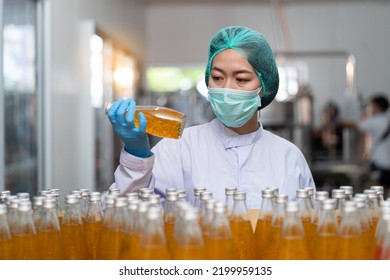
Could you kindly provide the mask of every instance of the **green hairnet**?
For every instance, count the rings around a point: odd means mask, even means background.
[[[209,43],[209,53],[205,76],[206,85],[208,86],[212,62],[215,56],[219,53],[227,49],[231,49],[235,50],[244,56],[255,70],[262,85],[263,94],[261,100],[261,109],[270,104],[275,97],[277,93],[279,85],[279,79],[278,70],[273,52],[264,36],[260,33],[247,27],[241,26],[229,26],[219,30]]]

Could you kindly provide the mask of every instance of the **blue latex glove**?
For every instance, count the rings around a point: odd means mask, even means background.
[[[134,117],[136,109],[136,103],[131,99],[123,99],[113,102],[107,113],[116,134],[120,137],[124,144],[124,150],[133,155],[138,157],[145,158],[150,157],[152,154],[147,133],[145,132],[147,123],[144,115],[141,111],[138,115],[140,122],[140,127],[136,127],[134,123]]]

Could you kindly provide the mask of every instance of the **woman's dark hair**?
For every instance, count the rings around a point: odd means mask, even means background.
[[[377,94],[371,98],[371,102],[373,103],[380,108],[382,112],[386,112],[389,107],[389,102],[387,98],[384,94]]]

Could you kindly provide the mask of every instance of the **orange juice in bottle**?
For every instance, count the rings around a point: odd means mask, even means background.
[[[89,258],[83,229],[82,220],[80,209],[79,198],[75,195],[71,194],[66,196],[65,206],[63,218],[61,232],[62,230],[63,246],[65,255],[65,259],[72,260],[85,260]]]
[[[234,201],[232,213],[230,217],[230,225],[232,233],[235,252],[236,258],[243,260],[254,259],[255,250],[254,249],[254,235],[248,211],[246,204],[246,193],[236,191],[233,197]]]
[[[128,199],[127,213],[126,215],[124,229],[124,234],[121,248],[120,259],[124,260],[128,259],[135,259],[135,250],[137,245],[134,243],[138,241],[137,237],[136,226],[138,214],[138,207],[141,202],[141,200],[137,198],[134,198],[130,200]]]
[[[343,213],[343,217],[339,228],[338,239],[338,247],[336,255],[336,259],[347,260],[359,260],[364,259],[364,243],[360,221],[358,214],[357,206],[355,201],[346,201]]]
[[[12,253],[12,244],[11,235],[9,229],[6,215],[7,211],[7,209],[6,205],[2,204],[0,204],[0,260],[9,260],[13,258]]]
[[[343,216],[344,206],[346,201],[346,197],[345,190],[339,189],[333,189],[332,192],[332,198],[334,198],[337,200],[336,211],[336,217],[338,221],[339,225],[340,224]]]
[[[65,258],[62,244],[61,230],[59,223],[57,213],[57,202],[55,198],[49,197],[45,197],[43,204],[42,216],[40,220],[37,232],[39,248],[40,253],[43,260],[61,260]]]
[[[137,105],[134,117],[134,122],[137,127],[139,127],[139,119],[138,115],[141,111],[144,115],[147,123],[146,128],[146,132],[149,134],[160,137],[164,137],[177,139],[181,137],[185,126],[186,118],[185,114],[175,110],[169,108],[157,106],[141,106]],[[108,113],[113,103],[110,103],[106,108],[106,113]]]
[[[297,199],[299,207],[299,215],[302,221],[303,226],[305,234],[305,239],[307,240],[309,248],[313,247],[312,246],[312,240],[314,240],[315,236],[315,227],[313,227],[311,222],[312,220],[313,210],[310,203],[309,193],[309,189],[305,188],[303,189],[298,189],[296,192]]]
[[[87,213],[85,222],[84,227],[84,232],[89,258],[96,261],[97,257],[98,245],[100,237],[102,225],[102,220],[103,218],[101,208],[101,192],[91,192],[89,195],[89,201]]]
[[[227,216],[229,220],[232,213],[234,204],[234,194],[237,190],[237,188],[233,187],[229,187],[225,188],[225,202],[227,210]]]
[[[273,189],[263,189],[262,192],[262,200],[257,219],[254,236],[254,239],[256,251],[254,257],[257,259],[265,259],[264,251],[267,246],[270,234],[272,218],[274,209],[274,201],[275,193]]]
[[[179,199],[179,195],[177,191],[171,191],[167,193],[166,194],[166,202],[164,211],[163,216],[165,233],[169,250],[173,251],[174,247],[174,243],[173,232],[176,218],[177,210],[176,203]]]
[[[278,256],[278,259],[283,260],[306,260],[310,259],[309,249],[305,237],[305,233],[303,228],[302,221],[299,215],[299,205],[297,201],[289,201],[286,205],[286,215],[283,223],[281,235],[282,240],[281,243]]]
[[[162,215],[160,208],[154,206],[150,206],[147,210],[145,223],[142,231],[139,250],[138,255],[140,260],[168,260],[172,258],[168,249],[167,243],[163,226]]]
[[[237,259],[234,250],[234,245],[230,225],[226,215],[226,205],[221,202],[217,202],[214,204],[213,215],[213,221],[211,222],[209,230],[205,240],[206,251],[205,256],[206,259],[215,260],[226,260]]]

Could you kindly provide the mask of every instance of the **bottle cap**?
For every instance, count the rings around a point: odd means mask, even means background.
[[[298,189],[297,188],[296,193],[297,198],[308,198],[309,196],[309,190],[307,189]]]
[[[148,220],[155,220],[161,218],[161,212],[160,208],[153,205],[148,208],[146,216]]]
[[[43,201],[43,208],[48,209],[56,208],[57,204],[57,202],[56,198],[52,197],[45,197],[45,199]]]
[[[136,211],[138,210],[138,206],[141,201],[140,199],[131,199],[133,200],[128,200],[128,204],[127,208],[131,211]]]
[[[44,196],[34,196],[33,199],[33,206],[35,206],[39,207],[43,205]]]
[[[213,197],[211,192],[207,191],[203,191],[205,192],[201,192],[200,195],[200,200],[204,201],[203,200],[211,199]]]
[[[206,191],[206,188],[200,187],[196,187],[198,188],[194,188],[194,196],[200,196],[200,193]]]
[[[80,188],[79,190],[81,193],[83,197],[88,197],[90,192],[89,189],[84,188]]]
[[[71,193],[71,195],[75,195],[78,199],[82,199],[82,194],[80,190],[72,190]]]
[[[328,199],[329,197],[329,193],[326,191],[317,191],[315,194],[315,200],[317,201],[321,201],[325,199]]]
[[[137,192],[129,192],[131,193],[126,193],[125,195],[128,201],[136,199],[139,199],[139,196]]]
[[[288,195],[286,194],[277,194],[276,197],[276,203],[280,204],[284,204],[287,203],[288,199]]]
[[[116,188],[111,188],[108,190],[108,194],[115,194],[120,195],[120,189]]]
[[[206,200],[205,205],[206,210],[213,210],[214,208],[214,206],[216,202],[214,199],[208,199],[210,200]]]
[[[333,189],[332,192],[332,198],[341,199],[345,198],[346,197],[345,190],[337,189]]]
[[[236,193],[237,189],[238,188],[232,187],[226,187],[225,190],[225,195],[228,196],[233,196],[234,194],[235,191]]]
[[[345,204],[344,209],[344,213],[352,213],[357,211],[357,202],[355,201],[346,201]]]
[[[179,199],[181,200],[186,199],[186,191],[184,190],[178,190]]]
[[[346,195],[353,195],[353,187],[351,186],[340,186],[340,188],[338,189],[344,190]]]
[[[362,193],[358,193],[356,194],[355,194],[354,198],[361,198],[365,200],[367,202],[369,201],[368,194]]]
[[[20,201],[20,199],[15,196],[13,196],[8,200],[8,204],[9,208],[13,209],[17,209],[18,207],[18,205]]]
[[[268,188],[264,189],[262,191],[262,198],[273,198],[275,196],[274,189]]]
[[[234,193],[234,195],[233,199],[236,200],[246,200],[246,194],[245,192],[237,191]]]
[[[382,186],[372,186],[369,188],[375,190],[381,194],[384,194],[384,187]]]
[[[286,204],[286,212],[293,213],[299,212],[299,205],[297,201],[288,201]]]
[[[126,197],[117,197],[114,199],[115,203],[114,201],[114,206],[117,208],[126,207],[128,205],[128,201]]]
[[[100,202],[101,200],[101,193],[99,192],[91,192],[89,195],[89,201],[92,202]]]
[[[16,196],[21,199],[27,198],[28,200],[30,197],[29,193],[21,192],[22,193],[17,193]]]
[[[170,187],[172,188],[166,188],[165,193],[166,194],[170,193],[171,192],[176,192],[177,190],[178,189],[174,188]]]
[[[40,192],[39,190],[39,195],[42,196],[44,196],[51,193],[51,191],[49,190],[41,190]]]
[[[154,205],[158,205],[159,207],[160,203],[160,196],[157,194],[150,194],[147,199],[150,203],[150,204]]]
[[[4,198],[7,197],[11,195],[11,191],[9,190],[4,190],[6,191],[1,191],[0,194],[0,198]]]
[[[70,195],[66,195],[65,200],[65,204],[66,204],[70,205],[79,203],[79,199],[78,194],[68,194]]]
[[[306,187],[303,189],[308,190],[308,194],[309,196],[313,196],[314,194],[314,187]]]
[[[20,199],[15,195],[11,195],[7,197],[5,197],[5,204],[8,206],[10,206],[12,200],[16,199]]]
[[[227,213],[226,212],[226,204],[222,202],[219,202],[219,201],[214,204],[214,213],[219,214]]]
[[[166,195],[166,201],[168,201],[172,202],[177,201],[179,200],[179,196],[178,192],[168,192]]]

